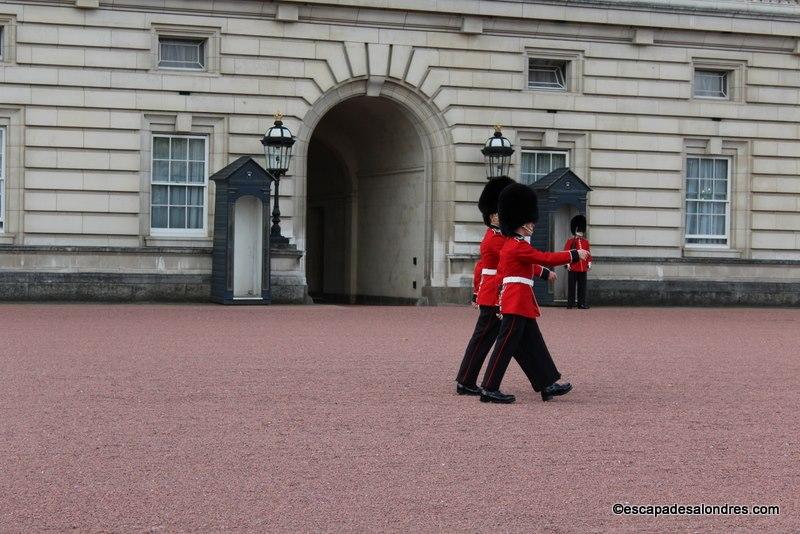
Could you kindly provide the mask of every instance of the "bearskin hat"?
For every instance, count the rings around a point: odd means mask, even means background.
[[[482,214],[486,226],[490,226],[490,219],[491,215],[498,212],[498,201],[501,191],[508,185],[515,183],[514,180],[506,176],[501,176],[490,180],[485,186],[478,200],[478,207]]]
[[[572,234],[579,232],[585,233],[586,231],[587,222],[584,215],[579,214],[575,216],[571,219],[570,228]]]
[[[525,185],[516,183],[510,185],[503,189],[499,197],[498,204],[498,210],[501,232],[506,236],[511,236],[515,234],[516,229],[525,224],[538,221],[538,202],[536,193],[529,187]]]

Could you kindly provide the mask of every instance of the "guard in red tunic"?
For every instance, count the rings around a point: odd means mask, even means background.
[[[504,188],[516,182],[507,177],[499,177],[490,180],[485,186],[478,202],[478,207],[482,214],[484,222],[488,227],[480,246],[480,258],[477,263],[474,275],[474,303],[480,310],[474,331],[466,349],[456,380],[456,392],[461,395],[480,395],[480,390],[476,384],[477,378],[484,361],[496,338],[500,325],[498,314],[499,283],[496,277],[496,271],[500,252],[507,238],[502,234],[498,225],[497,210],[498,197]]]
[[[567,265],[568,275],[568,299],[567,308],[569,309],[575,306],[576,288],[577,285],[577,304],[579,309],[588,309],[586,302],[587,274],[592,265],[592,259],[590,254],[586,260],[581,260]],[[585,236],[587,223],[585,216],[579,214],[572,218],[570,225],[572,236],[565,243],[564,250],[577,249],[584,249],[590,252],[590,244],[588,240]]]
[[[561,376],[556,367],[543,339],[536,320],[540,313],[533,291],[532,268],[536,264],[553,267],[585,259],[588,254],[585,250],[572,250],[552,253],[542,252],[532,247],[524,238],[533,234],[535,222],[539,219],[536,193],[530,188],[520,184],[513,184],[503,190],[497,202],[501,233],[508,237],[501,250],[496,276],[501,280],[500,308],[502,319],[498,336],[484,376],[480,398],[482,402],[510,403],[515,401],[515,397],[501,392],[499,388],[503,377],[512,357],[516,359],[531,383],[535,391],[540,392],[543,400],[548,400],[554,396],[566,394],[573,388],[569,383],[561,384],[557,383]]]

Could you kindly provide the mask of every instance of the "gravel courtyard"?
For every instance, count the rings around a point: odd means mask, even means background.
[[[477,313],[467,307],[225,307],[213,305],[5,305],[0,308],[0,532],[79,531],[442,532],[520,532],[797,531],[800,527],[800,309],[594,308],[588,311],[545,308],[540,327],[565,378],[576,386],[571,394],[543,404],[513,361],[502,388],[517,395],[516,405],[489,405],[455,395],[453,379]],[[613,504],[779,504],[780,516],[649,517],[614,515]]]

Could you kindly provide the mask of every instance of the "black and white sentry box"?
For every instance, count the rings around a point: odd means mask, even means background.
[[[553,251],[561,250],[570,234],[570,222],[573,216],[579,214],[587,214],[587,195],[592,189],[569,168],[564,167],[554,170],[529,186],[537,192],[539,211],[539,220],[532,238],[532,245],[540,250]],[[553,284],[535,282],[534,289],[537,302],[544,305],[552,305],[565,302],[567,297],[566,270],[561,268],[557,270],[558,280]]]
[[[266,170],[250,157],[242,156],[210,177],[216,184],[211,291],[211,300],[222,304],[269,304],[271,300],[269,228],[271,179]]]

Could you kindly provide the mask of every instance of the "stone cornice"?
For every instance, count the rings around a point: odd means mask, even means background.
[[[417,0],[409,5],[390,0],[281,0],[285,2],[305,4],[311,6],[345,7],[369,9],[400,9],[408,11],[438,12],[452,14],[538,19],[537,7],[562,9],[565,16],[563,20],[574,22],[568,12],[577,8],[592,8],[606,12],[617,12],[621,14],[627,11],[640,11],[684,15],[733,16],[743,18],[800,20],[800,0],[536,0],[452,0],[446,3],[439,0]]]

